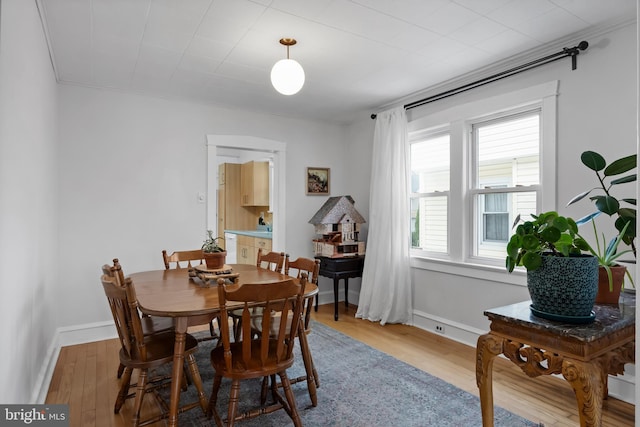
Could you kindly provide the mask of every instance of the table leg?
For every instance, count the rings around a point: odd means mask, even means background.
[[[348,277],[347,277],[344,279],[345,283],[345,306],[348,310],[348,304],[349,306],[348,299]]]
[[[338,277],[333,279],[334,283],[334,320],[338,322],[338,295],[339,281]]]
[[[494,412],[492,388],[492,367],[495,356],[502,353],[503,345],[503,339],[496,337],[490,333],[481,336],[478,338],[476,350],[476,381],[479,389],[483,427],[494,427]]]
[[[562,367],[562,373],[565,379],[570,383],[574,390],[577,401],[581,427],[602,427],[603,384],[601,368],[596,360],[589,362],[583,362],[571,359],[565,358]]]
[[[170,403],[169,410],[169,427],[175,427],[178,425],[178,413],[180,394],[181,380],[183,371],[185,344],[188,319],[186,317],[176,318],[175,327],[175,338],[171,385]]]

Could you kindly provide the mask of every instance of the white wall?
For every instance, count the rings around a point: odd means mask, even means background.
[[[0,293],[0,341],[2,345],[2,362],[0,366],[0,403],[26,403],[36,399],[32,392],[41,381],[45,365],[52,356],[48,353],[56,324],[56,308],[53,302],[58,298],[57,249],[56,94],[56,85],[35,2],[20,0],[3,0],[0,4]]]
[[[264,115],[183,102],[63,85],[60,91],[60,251],[74,256],[62,257],[59,264],[65,272],[65,281],[61,283],[62,301],[57,308],[61,326],[70,326],[111,319],[99,281],[100,266],[115,257],[119,258],[126,272],[163,268],[160,251],[200,247],[206,228],[206,204],[198,203],[197,192],[206,192],[206,135],[250,135],[287,143],[286,225],[288,230],[284,250],[295,256],[312,256],[313,227],[307,222],[327,198],[305,196],[305,166],[324,166],[332,168],[332,195],[342,194],[350,187],[345,170],[344,148],[345,130],[343,126]],[[322,292],[329,292],[331,284],[327,281],[320,284]],[[72,300],[80,300],[84,303],[78,307]]]

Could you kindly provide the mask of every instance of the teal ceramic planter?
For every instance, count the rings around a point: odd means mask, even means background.
[[[575,323],[588,323],[594,319],[593,307],[598,289],[598,259],[590,255],[566,257],[543,256],[542,266],[535,270],[527,272],[527,283],[532,302],[531,309],[535,315],[553,320]]]

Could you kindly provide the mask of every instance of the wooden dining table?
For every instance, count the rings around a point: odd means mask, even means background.
[[[135,288],[139,307],[142,313],[155,316],[174,318],[175,332],[175,338],[169,413],[169,426],[177,426],[182,370],[184,359],[186,334],[188,327],[207,324],[220,313],[217,285],[213,279],[208,286],[198,278],[190,277],[188,268],[182,269],[158,270],[134,273],[130,275]],[[231,271],[240,275],[235,279],[234,286],[240,286],[244,283],[264,283],[291,279],[289,276],[253,265],[241,264],[230,264]],[[314,283],[307,283],[305,287],[305,298],[313,298],[319,290]],[[233,309],[234,303],[228,302],[227,307]]]

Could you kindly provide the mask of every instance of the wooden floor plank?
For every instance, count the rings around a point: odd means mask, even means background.
[[[95,409],[96,427],[109,427],[111,424],[107,422],[113,411],[109,406],[109,401],[108,397],[111,393],[110,382],[108,379],[107,358],[113,358],[113,353],[107,353],[107,343],[110,341],[101,341],[96,343],[96,370],[95,374],[96,378],[95,396],[95,401],[96,405]]]
[[[82,400],[83,425],[87,425],[84,421],[92,419],[95,421],[90,425],[95,425],[96,397],[97,373],[97,356],[96,351],[98,344],[94,342],[87,344],[87,347],[85,369]],[[90,415],[85,415],[85,412],[92,414]]]
[[[314,319],[471,393],[477,396],[478,392],[475,382],[475,348],[451,340],[443,336],[405,325],[381,325],[354,317],[356,307],[350,306],[348,312],[341,306],[340,318],[337,322],[333,320],[333,304],[320,306],[319,312],[312,314]],[[97,343],[66,347],[61,350],[52,379],[46,403],[70,403],[71,427],[89,425],[99,427],[123,427],[129,425],[133,403],[132,399],[126,402],[119,414],[113,414],[113,407],[120,383],[116,376],[118,364],[119,341],[115,339]],[[549,376],[529,378],[514,364],[503,358],[495,358],[493,375],[494,403],[529,420],[541,422],[547,427],[574,427],[579,424],[575,399],[572,389],[562,378]],[[635,406],[611,397],[605,403],[603,411],[603,427],[633,427],[635,423]],[[145,402],[142,417],[147,417],[158,410],[153,400]],[[94,399],[83,397],[83,391],[93,390]],[[162,421],[151,427],[165,426]]]
[[[76,362],[75,357],[75,353],[72,348],[62,348],[61,353],[63,353],[64,361],[60,368],[61,368],[60,377],[60,381],[57,392],[53,397],[54,401],[48,403],[70,404],[73,380],[75,375],[75,368]]]
[[[74,368],[74,375],[71,381],[71,392],[69,398],[70,407],[69,408],[69,414],[70,420],[82,420],[82,405],[84,390],[86,361],[87,361],[86,353],[88,348],[91,344],[86,344],[73,346],[76,357],[76,362]],[[75,403],[71,406],[71,402]]]

